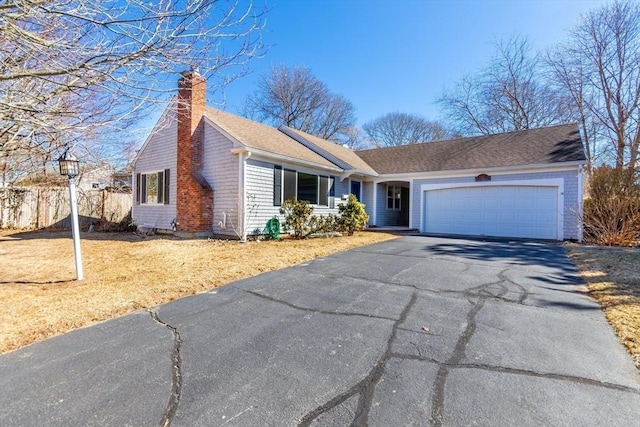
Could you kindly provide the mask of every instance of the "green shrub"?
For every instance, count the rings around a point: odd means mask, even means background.
[[[585,242],[607,245],[636,246],[640,245],[640,184],[636,175],[633,170],[620,170],[603,166],[594,170],[589,181],[589,197],[585,200],[583,221]]]
[[[284,231],[293,231],[293,237],[297,239],[302,239],[313,233],[327,233],[338,231],[351,235],[356,231],[362,230],[368,221],[368,216],[364,210],[365,205],[359,202],[355,195],[350,195],[346,204],[342,204],[338,206],[340,212],[338,216],[331,214],[319,216],[313,215],[313,207],[306,201],[286,200],[280,208],[280,214],[284,215],[284,220],[282,227]]]
[[[316,216],[312,216],[310,220],[310,226],[314,233],[328,233],[336,231],[339,229],[339,217],[335,215],[331,214]]]
[[[347,203],[339,205],[340,216],[338,222],[339,226],[339,230],[348,234],[351,235],[356,231],[362,230],[367,223],[369,218],[365,211],[365,205],[359,202],[356,196],[350,193]]]
[[[280,209],[280,214],[284,215],[284,222],[282,225],[283,230],[288,232],[292,229],[294,238],[301,239],[313,232],[311,220],[313,208],[307,201],[285,200]]]

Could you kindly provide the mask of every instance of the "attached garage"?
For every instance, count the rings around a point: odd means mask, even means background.
[[[378,173],[378,177],[366,178],[374,183],[364,193],[371,226],[401,225],[399,221],[392,223],[393,218],[397,218],[388,201],[388,188],[399,183],[409,188],[409,193],[400,195],[400,206],[409,206],[409,227],[427,233],[526,238],[555,240],[582,239],[583,170],[586,160],[577,124],[568,124],[544,128],[523,130],[512,132],[357,151],[358,155]]]
[[[499,183],[465,186],[447,186],[443,188],[423,187],[422,230],[428,233],[527,238],[562,240],[562,210],[558,208],[563,206],[561,184],[546,182],[537,183]]]

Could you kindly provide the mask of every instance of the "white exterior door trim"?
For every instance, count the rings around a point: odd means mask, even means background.
[[[462,183],[434,184],[422,184],[420,188],[420,231],[424,233],[426,229],[425,218],[425,192],[433,190],[439,190],[456,188],[479,187],[516,186],[557,187],[557,239],[561,241],[564,240],[564,180],[559,178],[557,179],[521,180],[501,181],[470,182]]]

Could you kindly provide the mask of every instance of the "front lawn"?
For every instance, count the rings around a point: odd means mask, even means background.
[[[608,321],[613,327],[620,340],[628,349],[635,361],[636,365],[640,369],[640,248],[630,248],[595,246],[572,244],[566,245],[571,260],[576,264],[591,294],[602,306]]]
[[[183,296],[204,292],[236,280],[293,265],[319,257],[361,246],[394,238],[392,234],[361,232],[349,237],[311,239],[302,241],[291,240],[250,242],[245,243],[215,240],[184,240],[166,236],[141,237],[130,233],[83,233],[81,242],[85,280],[75,282],[74,256],[70,232],[24,232],[1,230],[0,238],[0,354],[58,334],[133,311],[152,307]]]

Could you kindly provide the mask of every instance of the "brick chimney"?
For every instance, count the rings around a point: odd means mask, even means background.
[[[184,71],[178,83],[177,132],[177,195],[176,199],[177,219],[177,231],[203,234],[212,232],[213,214],[213,192],[211,187],[203,176],[204,123],[202,119],[205,111],[206,85],[205,79],[195,71]]]

